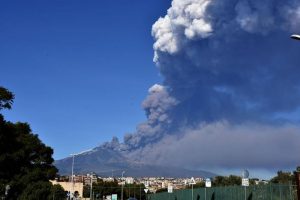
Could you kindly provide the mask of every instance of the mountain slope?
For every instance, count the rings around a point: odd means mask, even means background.
[[[74,174],[85,174],[93,172],[101,176],[121,176],[122,171],[126,171],[126,176],[139,177],[180,177],[213,177],[217,175],[210,172],[200,170],[196,171],[175,167],[163,166],[151,165],[132,161],[131,159],[127,158],[123,152],[116,150],[103,147],[98,147],[91,151],[80,154],[74,157]],[[71,175],[72,160],[72,156],[64,159],[55,161],[55,165],[59,170],[60,175]]]

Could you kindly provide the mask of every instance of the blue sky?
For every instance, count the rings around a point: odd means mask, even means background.
[[[287,170],[294,169],[300,161],[294,154],[300,151],[299,141],[300,135],[300,93],[299,42],[289,39],[291,34],[300,32],[300,2],[296,0],[223,0],[172,0],[158,0],[144,1],[136,0],[67,1],[12,1],[0,2],[0,61],[1,77],[0,84],[16,94],[16,99],[13,110],[3,112],[7,120],[27,122],[46,144],[54,148],[54,158],[59,159],[74,153],[93,148],[117,136],[122,143],[114,141],[105,145],[109,148],[128,151],[128,156],[134,160],[165,165],[173,165],[196,169],[200,168],[221,172],[239,171],[246,168],[261,174],[273,173],[280,169]]]
[[[118,136],[122,141],[124,133],[134,131],[137,124],[145,119],[144,112],[141,108],[141,103],[147,94],[147,89],[154,84],[162,81],[157,69],[152,61],[153,55],[151,31],[151,26],[160,16],[164,16],[167,9],[170,5],[170,1],[153,0],[149,1],[133,0],[119,0],[118,2],[109,0],[93,1],[47,1],[2,1],[0,7],[0,65],[1,75],[0,84],[16,94],[13,110],[3,112],[7,120],[28,122],[35,133],[39,135],[43,142],[54,148],[54,159],[60,159],[72,153],[95,147],[105,141],[111,140],[112,136]]]

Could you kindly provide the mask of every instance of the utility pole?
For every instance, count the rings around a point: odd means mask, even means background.
[[[297,170],[294,175],[295,175],[297,188],[297,199],[300,200],[300,169],[297,168]],[[292,34],[294,35],[291,35],[291,38],[296,40],[300,40],[300,35],[296,34]]]

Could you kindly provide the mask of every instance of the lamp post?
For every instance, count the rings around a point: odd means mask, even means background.
[[[74,154],[70,154],[72,157],[72,171],[71,169],[72,173],[71,182],[72,186],[69,188],[71,188],[70,191],[70,198],[71,196],[73,200],[74,194],[74,162],[75,156],[78,156],[82,154],[91,151],[89,150],[86,151],[83,151],[79,153],[75,154],[74,152]]]
[[[123,186],[124,188],[123,180],[123,176],[125,172],[124,170],[122,173],[122,178],[121,182],[122,180],[121,193],[121,200],[123,200]]]
[[[296,179],[297,189],[297,194],[299,195],[297,195],[299,200],[300,200],[300,171],[299,173],[300,169],[299,171],[297,167],[297,172],[295,172]],[[294,35],[291,35],[291,38],[296,40],[300,40],[300,35],[296,34],[292,34]]]
[[[71,154],[72,158],[72,163],[71,174],[72,172],[71,179],[71,185],[70,194],[71,198],[73,198],[74,192],[74,159],[76,154]]]

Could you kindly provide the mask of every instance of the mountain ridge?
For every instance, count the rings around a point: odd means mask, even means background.
[[[127,176],[136,177],[160,177],[185,178],[194,176],[195,177],[213,177],[217,175],[214,173],[202,170],[191,170],[179,167],[169,166],[164,166],[134,161],[126,156],[126,152],[106,147],[102,145],[91,150],[75,155],[74,156],[74,174],[87,174],[93,172],[100,176],[121,176],[122,172],[125,171]],[[70,175],[72,167],[72,156],[60,160],[56,160],[54,164],[59,170],[59,175]]]

